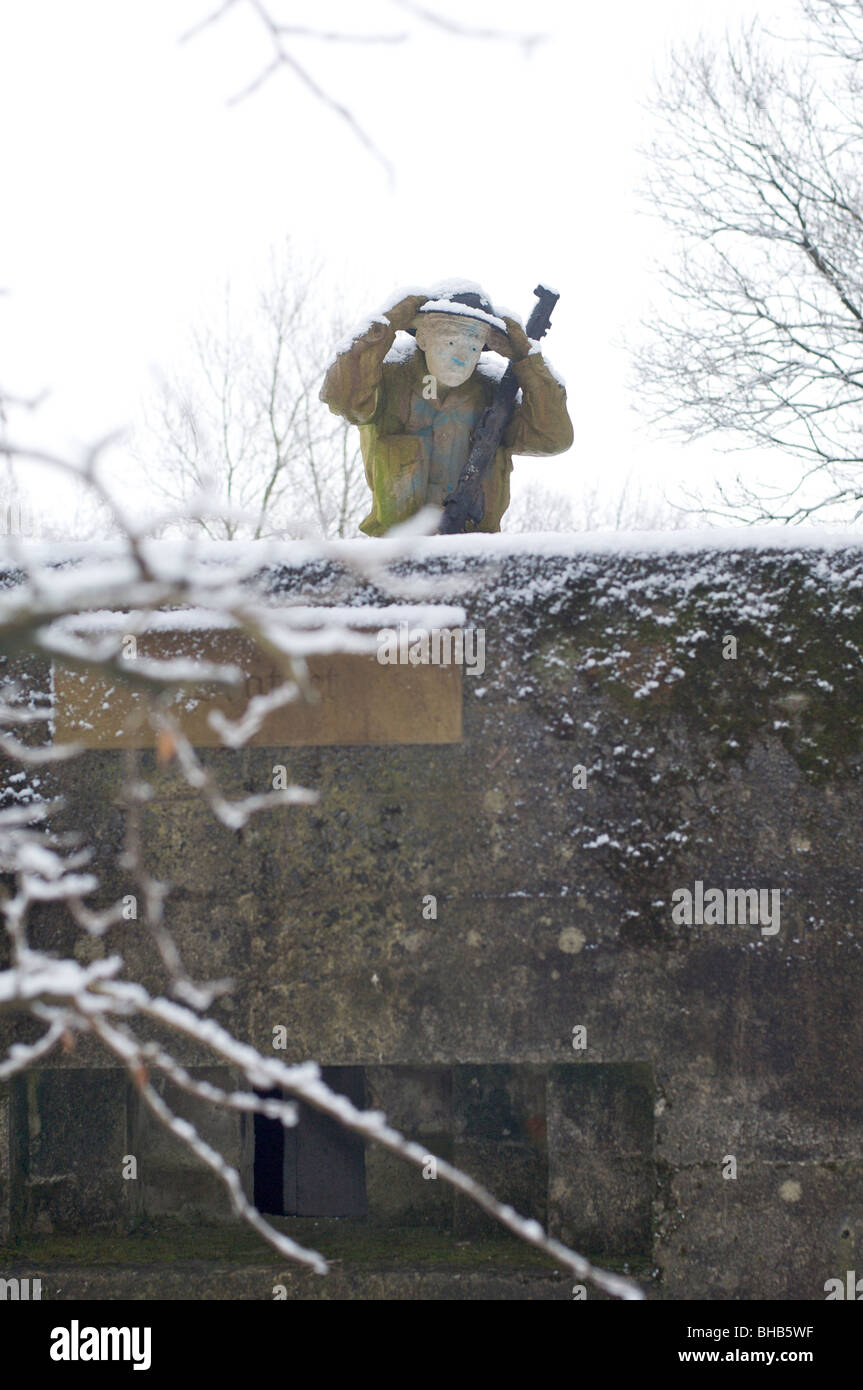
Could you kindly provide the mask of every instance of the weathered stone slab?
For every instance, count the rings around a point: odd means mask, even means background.
[[[480,1065],[453,1068],[454,1162],[520,1213],[545,1221],[547,1180],[546,1127],[546,1070],[529,1066]],[[454,1230],[461,1237],[493,1232],[497,1224],[465,1196],[456,1193]]]
[[[653,1239],[652,1205],[655,1188],[653,1149],[653,1091],[649,1067],[642,1065],[570,1065],[551,1067],[548,1083],[549,1225],[552,1232],[575,1247],[599,1256],[649,1256]]]
[[[453,1147],[452,1124],[452,1069],[432,1067],[370,1067],[366,1069],[369,1107],[384,1111],[393,1126],[428,1148],[431,1154],[451,1161]],[[370,1221],[385,1226],[452,1228],[453,1190],[436,1177],[404,1162],[388,1151],[369,1144],[366,1155],[366,1181]]]
[[[19,1131],[16,1137],[20,1169],[22,1218],[30,1228],[41,1233],[67,1232],[83,1228],[114,1226],[129,1214],[130,1191],[122,1176],[124,1156],[128,1153],[126,1124],[128,1080],[120,1070],[42,1069],[30,1071],[13,1082]]]
[[[178,1138],[167,1132],[130,1085],[128,1099],[128,1151],[137,1162],[137,1178],[126,1182],[131,1214],[137,1219],[149,1220],[166,1217],[179,1222],[232,1220],[233,1210],[224,1185],[210,1169],[203,1166]],[[169,1104],[177,1117],[192,1123],[202,1139],[223,1155],[229,1164],[242,1170],[244,1117],[180,1090],[156,1074],[150,1078],[152,1084]],[[211,1066],[191,1068],[193,1079],[231,1091],[237,1079],[228,1067]]]
[[[317,655],[307,659],[310,682],[318,698],[313,702],[301,699],[272,710],[247,742],[250,747],[429,744],[460,742],[462,735],[462,674],[460,665],[379,663],[374,654],[342,652]],[[265,655],[241,634],[216,629],[149,633],[137,638],[137,660],[194,660],[241,668],[245,679],[237,690],[202,684],[187,687],[169,708],[186,737],[197,747],[223,746],[209,718],[215,711],[234,722],[242,717],[251,698],[269,693],[292,677],[288,664]],[[139,688],[121,681],[99,679],[56,662],[53,671],[56,740],[78,742],[89,748],[152,747],[155,735],[146,718],[147,700]],[[130,675],[134,675],[135,661],[129,660]]]

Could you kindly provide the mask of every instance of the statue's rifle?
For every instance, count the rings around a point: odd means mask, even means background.
[[[438,534],[456,534],[464,532],[469,521],[479,525],[484,515],[483,481],[489,471],[507,428],[513,416],[519,384],[511,362],[496,387],[493,401],[484,411],[474,432],[469,456],[455,488],[444,503],[444,513],[438,528]],[[526,324],[525,333],[530,340],[539,341],[549,329],[551,314],[560,295],[540,284],[534,291],[537,299]]]

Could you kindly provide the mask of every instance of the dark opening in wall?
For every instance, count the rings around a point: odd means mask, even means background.
[[[284,1215],[283,1191],[284,1129],[281,1122],[256,1113],[254,1120],[254,1202],[259,1211],[268,1215]],[[269,1099],[282,1099],[281,1090],[256,1091],[259,1096]]]
[[[363,1217],[367,1212],[364,1140],[309,1105],[299,1104],[300,1117],[297,1126],[285,1129],[279,1121],[255,1115],[254,1203],[264,1214],[294,1216]],[[366,1108],[365,1070],[361,1067],[322,1067],[322,1079],[334,1092],[345,1096],[359,1108]],[[282,1092],[275,1090],[257,1093],[278,1099]]]
[[[648,1063],[579,1064],[478,1064],[322,1068],[324,1081],[359,1107],[383,1110],[390,1123],[433,1155],[453,1162],[522,1214],[540,1221],[554,1234],[591,1255],[616,1258],[647,1257],[652,1249],[652,1206],[655,1194],[653,1071]],[[366,1217],[375,1225],[409,1228],[428,1226],[470,1239],[499,1234],[499,1225],[468,1199],[437,1179],[432,1165],[413,1166],[377,1145],[369,1145],[309,1107],[301,1106],[300,1124],[284,1131],[278,1122],[255,1117],[255,1199],[262,1211],[289,1216]]]

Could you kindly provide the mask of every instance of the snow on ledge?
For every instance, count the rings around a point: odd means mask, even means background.
[[[333,605],[286,605],[255,606],[250,612],[256,619],[277,618],[281,627],[294,627],[306,631],[341,624],[350,629],[369,630],[396,628],[403,621],[419,631],[429,628],[460,627],[467,621],[464,609],[459,606],[441,604],[368,606],[362,608]],[[135,631],[158,632],[184,632],[239,628],[241,624],[230,616],[201,607],[134,613],[135,620],[144,619],[143,626],[136,626]],[[97,610],[57,620],[52,627],[56,630],[80,633],[130,631],[130,614],[111,610]]]
[[[216,541],[207,539],[147,540],[142,547],[162,575],[171,568],[182,574],[191,561],[234,563],[252,575],[267,566],[297,566],[323,562],[367,564],[372,558],[388,563],[398,559],[425,561],[441,556],[496,561],[513,556],[629,556],[776,551],[795,553],[863,550],[863,530],[828,531],[819,527],[768,526],[727,528],[706,527],[677,531],[487,534],[379,539],[363,538],[321,542],[288,540]],[[99,541],[42,541],[0,536],[0,571],[37,565],[120,560],[129,557],[129,548],[122,538]]]

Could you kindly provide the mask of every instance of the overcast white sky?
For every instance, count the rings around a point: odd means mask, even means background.
[[[493,300],[527,314],[538,278],[561,290],[547,353],[568,382],[576,443],[560,460],[517,462],[517,473],[572,491],[602,481],[611,493],[631,470],[660,492],[678,479],[708,481],[729,463],[707,444],[681,448],[641,429],[626,386],[627,357],[615,343],[635,327],[657,292],[650,259],[662,252],[664,232],[637,212],[641,143],[650,132],[643,104],[671,43],[724,28],[769,9],[756,0],[536,0],[432,0],[436,13],[473,24],[549,35],[528,59],[518,44],[458,37],[409,19],[391,0],[270,0],[290,20],[328,27],[412,33],[405,44],[358,47],[298,39],[294,50],[324,87],[346,104],[394,165],[394,183],[334,114],[284,71],[239,106],[226,104],[270,59],[266,36],[244,4],[187,44],[177,38],[215,5],[206,0],[8,0],[0,5],[0,129],[4,130],[0,244],[0,374],[7,390],[25,393],[49,386],[53,394],[30,429],[53,441],[88,440],[134,419],[155,372],[177,361],[191,323],[219,300],[225,279],[252,287],[262,275],[269,247],[289,234],[299,249],[323,254],[331,287],[360,317],[398,287],[458,275],[481,281]],[[768,8],[796,28],[797,0],[776,0]]]

